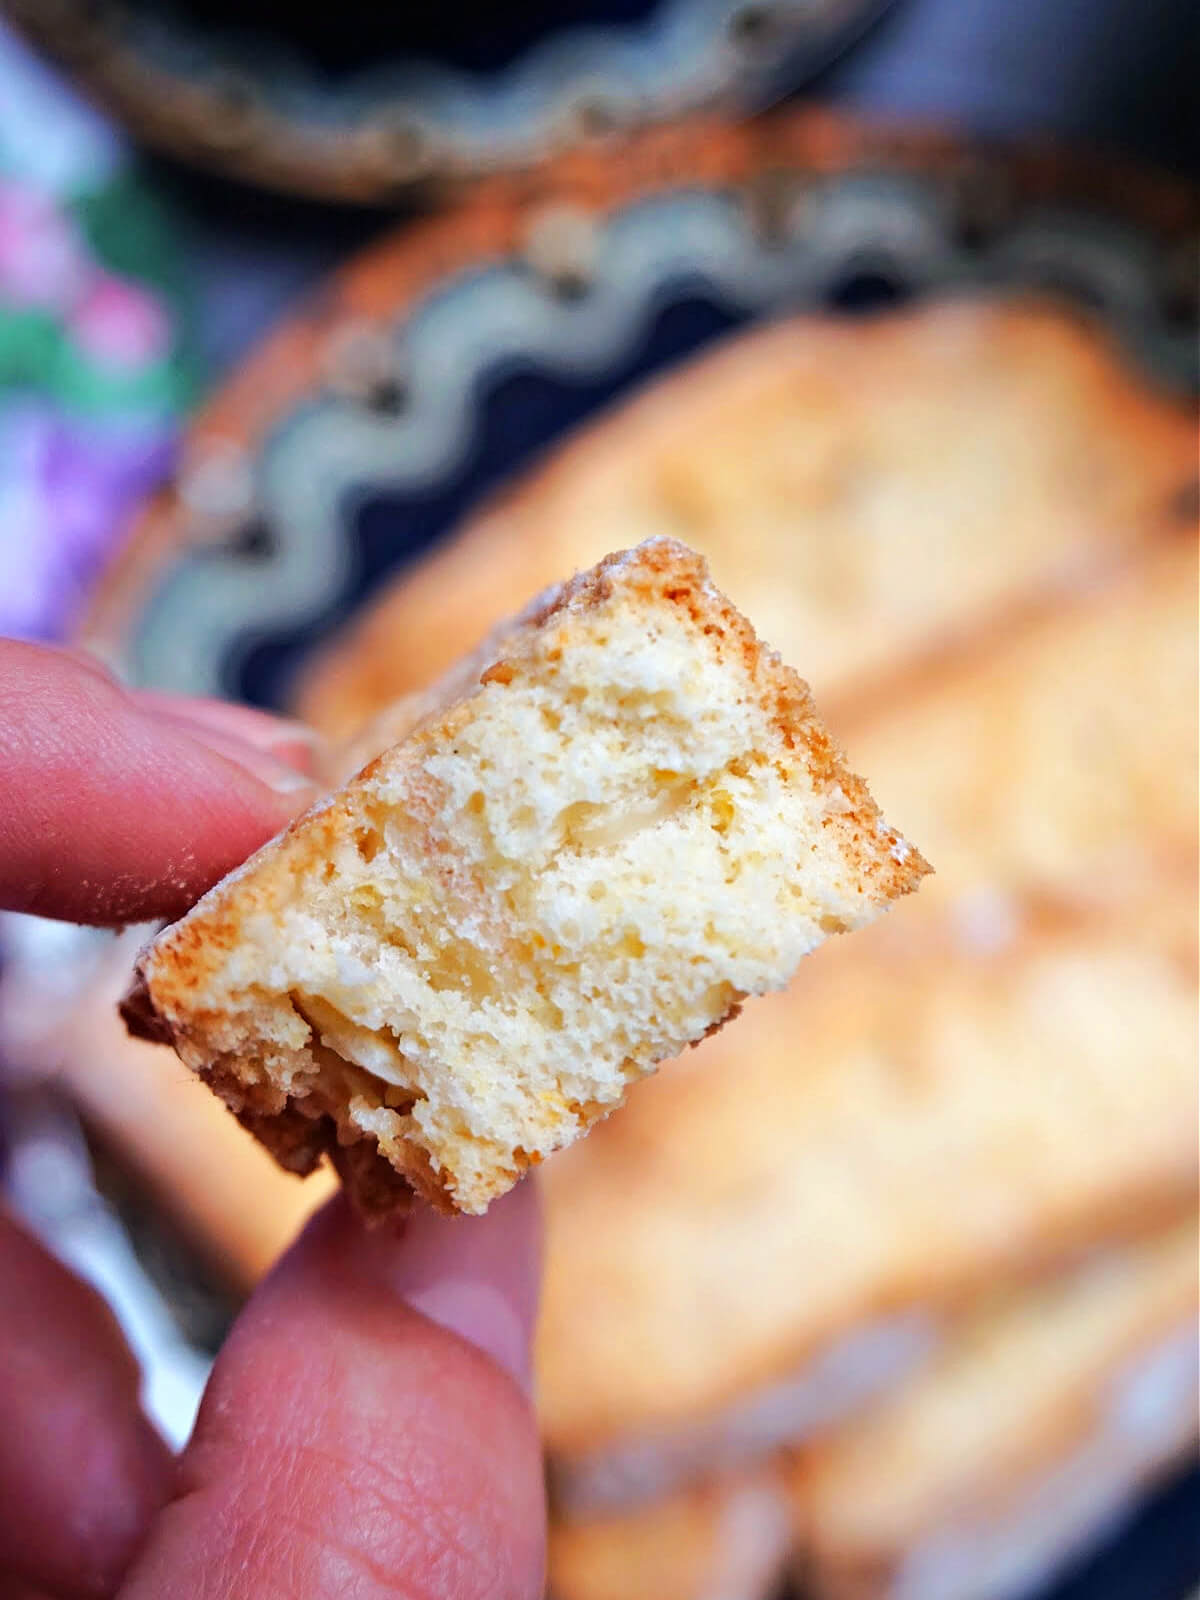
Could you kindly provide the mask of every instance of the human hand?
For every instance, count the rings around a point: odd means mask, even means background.
[[[137,1369],[106,1306],[10,1220],[0,1216],[0,1591],[5,1600],[241,1600],[370,1600],[537,1600],[543,1590],[544,1522],[540,1452],[527,1392],[538,1273],[536,1191],[525,1182],[478,1219],[444,1219],[420,1209],[404,1225],[365,1233],[340,1198],[325,1207],[250,1300],[217,1361],[191,1442],[175,1462],[139,1408]],[[63,652],[0,640],[0,907],[104,925],[175,916],[314,797],[294,768],[308,759],[304,731],[243,709],[124,692],[95,664]]]

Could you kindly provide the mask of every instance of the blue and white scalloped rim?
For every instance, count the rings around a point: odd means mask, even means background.
[[[750,95],[770,83],[779,64],[800,54],[819,62],[872,22],[891,0],[779,0],[772,6],[769,37],[749,50],[739,48],[734,37],[734,20],[748,9],[746,0],[664,0],[637,22],[574,24],[548,34],[504,66],[490,72],[469,72],[421,58],[362,69],[334,92],[277,38],[244,31],[214,31],[201,39],[166,8],[136,9],[126,16],[124,38],[137,55],[162,72],[189,77],[209,70],[238,72],[253,61],[255,82],[272,111],[341,133],[377,112],[399,109],[414,127],[436,135],[441,150],[451,150],[475,166],[494,167],[542,154],[572,107],[592,98],[604,105],[621,125],[672,116],[708,103],[735,85]]]

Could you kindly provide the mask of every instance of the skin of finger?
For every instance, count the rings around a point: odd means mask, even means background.
[[[0,1574],[9,1574],[13,1593],[44,1589],[63,1600],[94,1600],[112,1594],[170,1488],[173,1468],[167,1448],[139,1409],[137,1367],[111,1314],[99,1296],[54,1259],[13,1220],[0,1213],[0,1283],[4,1284],[0,1329]]]
[[[7,1571],[0,1565],[0,1600],[60,1600],[49,1591],[39,1587],[30,1586],[17,1574]]]
[[[103,925],[176,917],[188,908],[199,895],[287,823],[308,797],[302,792],[277,793],[227,756],[206,747],[181,728],[139,710],[119,686],[60,651],[0,639],[0,907]]]
[[[363,1249],[345,1205],[335,1200],[318,1218],[251,1301],[217,1362],[191,1444],[181,1462],[177,1489],[122,1591],[122,1600],[276,1600],[345,1595],[367,1600],[541,1600],[544,1582],[545,1515],[541,1457],[533,1413],[518,1384],[482,1351],[405,1303],[404,1240],[393,1240],[397,1271],[381,1265],[389,1250],[378,1240]],[[417,1272],[428,1294],[428,1259]],[[465,1226],[486,1230],[484,1219],[467,1219]]]

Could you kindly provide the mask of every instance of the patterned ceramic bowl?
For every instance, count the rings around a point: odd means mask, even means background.
[[[535,175],[484,183],[468,205],[389,236],[337,275],[273,336],[192,422],[175,480],[145,509],[93,609],[86,637],[136,681],[283,706],[299,662],[392,573],[435,541],[483,494],[578,422],[644,378],[737,326],[800,308],[833,308],[850,315],[915,297],[975,291],[1047,289],[1098,310],[1158,382],[1197,386],[1195,249],[1200,199],[1185,187],[1058,154],[964,145],[946,136],[864,127],[817,112],[786,111],[746,124],[687,123],[617,139],[608,149],[570,152]]]
[[[349,0],[330,8],[289,8],[282,26],[280,8],[248,0],[195,0],[163,6],[148,0],[111,4],[88,0],[5,0],[3,8],[37,44],[69,69],[99,102],[156,147],[213,170],[297,193],[342,200],[385,202],[417,186],[525,166],[572,144],[674,117],[700,107],[761,105],[782,89],[794,90],[841,52],[887,8],[888,0],[538,0],[519,6],[497,6],[490,0],[454,0],[390,7]]]

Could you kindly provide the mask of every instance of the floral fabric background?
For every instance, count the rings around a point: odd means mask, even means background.
[[[64,634],[133,506],[169,469],[179,418],[194,390],[192,366],[186,347],[182,281],[164,211],[136,174],[127,147],[105,122],[74,98],[4,31],[0,31],[0,633],[53,639]]]

